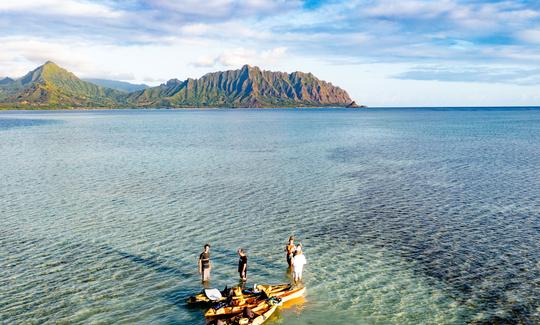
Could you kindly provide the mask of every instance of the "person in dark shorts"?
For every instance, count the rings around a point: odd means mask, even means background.
[[[204,247],[204,251],[200,254],[198,262],[199,275],[200,273],[203,284],[210,280],[210,273],[211,267],[209,249],[210,251],[210,245],[205,243]]]
[[[286,254],[287,263],[290,269],[292,265],[292,260],[294,256],[296,245],[295,247],[294,241],[294,237],[292,236],[290,236],[289,241],[285,248]]]
[[[238,270],[240,277],[241,281],[245,282],[247,279],[247,256],[245,252],[241,247],[239,250],[238,248],[239,261],[238,266]]]

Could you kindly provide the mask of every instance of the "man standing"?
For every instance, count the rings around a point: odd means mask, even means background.
[[[239,250],[238,248],[238,254],[240,258],[239,259],[238,270],[240,277],[241,281],[244,282],[247,280],[247,256],[245,252],[241,247]]]
[[[289,241],[285,248],[286,253],[286,257],[289,268],[291,268],[292,264],[292,259],[294,256],[295,249],[294,238],[293,236],[290,236]]]
[[[306,258],[305,257],[302,251],[302,246],[303,245],[299,244],[296,246],[295,255],[292,261],[294,277],[295,284],[296,283],[302,280],[302,274],[304,265],[307,264]]]
[[[210,256],[209,252],[210,246],[209,244],[205,244],[204,247],[204,251],[200,254],[198,262],[199,275],[200,273],[202,277],[202,282],[203,284],[207,282],[209,280],[210,276],[211,265],[210,260]]]

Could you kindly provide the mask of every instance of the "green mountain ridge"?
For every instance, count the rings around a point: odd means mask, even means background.
[[[345,90],[317,78],[311,73],[296,72],[290,73],[266,71],[245,64],[241,69],[208,73],[197,80],[189,78],[184,81],[173,79],[159,86],[128,92],[105,87],[83,80],[52,62],[48,62],[18,79],[5,78],[0,81],[0,107],[19,108],[39,108],[48,109],[78,107],[98,108],[159,107],[171,108],[208,107],[246,107],[250,108],[273,107],[325,107],[329,106],[346,107],[357,107]],[[115,85],[115,81],[108,81]]]
[[[256,67],[245,65],[240,69],[209,73],[198,79],[188,79],[184,81],[173,79],[162,85],[133,93],[128,97],[128,101],[143,106],[188,107],[280,107],[303,106],[347,106],[353,102],[346,91],[329,83],[318,79],[310,73],[295,72],[291,73],[264,71]]]
[[[2,85],[0,89],[0,102],[4,105],[9,105],[35,107],[82,107],[86,106],[91,107],[105,107],[114,106],[123,101],[122,93],[112,89],[101,87],[91,83],[81,80],[72,73],[60,67],[52,62],[48,61],[43,65],[28,73],[24,76],[9,83]]]

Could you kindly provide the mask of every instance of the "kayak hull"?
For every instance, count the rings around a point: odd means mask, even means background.
[[[217,300],[212,300],[208,298],[204,292],[202,292],[196,295],[190,297],[185,301],[189,304],[208,304],[218,302],[226,301],[228,298],[228,292],[221,291],[222,298]],[[280,284],[276,285],[259,285],[258,287],[264,288],[269,291],[270,294],[274,294],[288,289],[291,286],[288,284]],[[258,296],[260,293],[246,294],[242,297],[245,299]],[[236,297],[231,298],[234,300]]]
[[[305,293],[306,292],[306,288],[304,287],[300,287],[302,288],[298,288],[288,291],[274,295],[274,297],[280,298],[283,303],[302,297]]]
[[[260,325],[267,321],[272,315],[276,310],[278,306],[277,305],[273,305],[269,310],[255,318],[250,324],[251,325]]]
[[[235,315],[241,313],[245,308],[249,308],[256,312],[260,312],[267,309],[271,307],[266,299],[262,300],[257,298],[251,298],[249,299],[245,299],[243,303],[236,306],[227,306],[216,309],[212,308],[208,309],[206,313],[205,312],[205,317],[209,318],[218,316],[222,316]],[[271,295],[273,297],[280,298],[282,302],[285,302],[302,297],[305,293],[306,289],[307,288],[303,287],[284,291],[281,291]]]

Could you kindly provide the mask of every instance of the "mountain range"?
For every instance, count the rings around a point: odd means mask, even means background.
[[[290,73],[266,71],[245,64],[241,69],[209,73],[198,79],[177,80],[173,79],[156,87],[150,87],[146,85],[138,85],[117,81],[98,79],[83,79],[49,61],[18,79],[6,78],[0,80],[0,107],[11,108],[59,109],[66,108],[118,108],[141,107],[189,108],[212,107],[248,107],[252,108],[273,107],[358,107],[345,90],[317,78],[311,73],[296,72]]]

